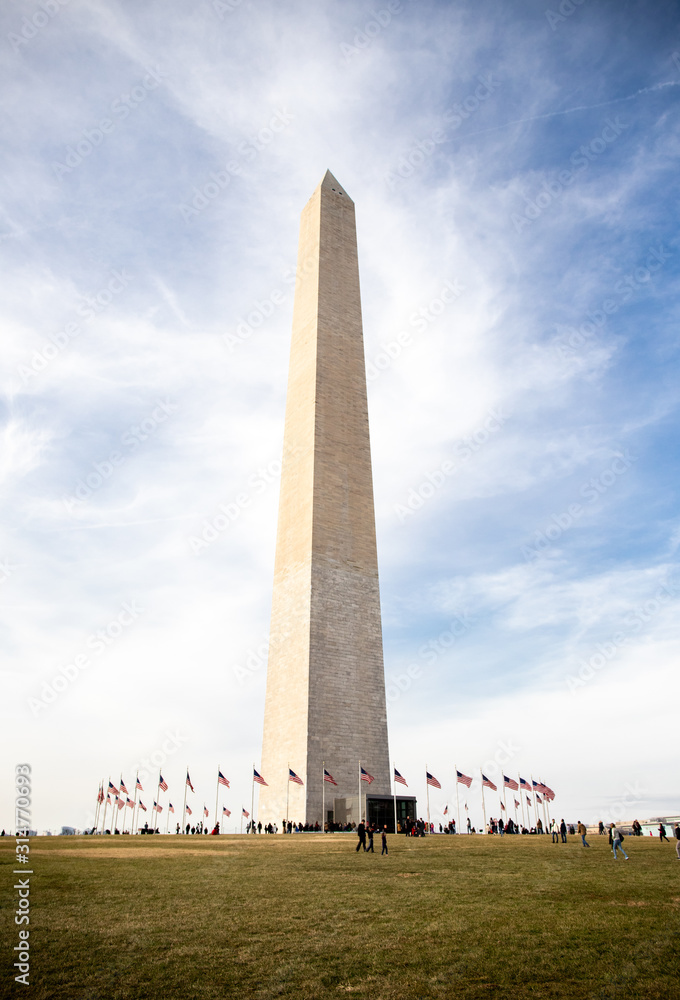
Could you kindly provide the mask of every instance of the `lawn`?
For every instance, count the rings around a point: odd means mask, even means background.
[[[421,840],[390,836],[388,856],[361,854],[354,853],[356,838],[346,834],[288,836],[37,838],[31,841],[30,997],[76,1000],[147,998],[338,998],[348,995],[369,1000],[488,997],[495,993],[514,998],[680,998],[680,866],[673,846],[649,838],[625,839],[630,861],[614,860],[605,837],[592,837],[589,851],[573,836],[566,845],[553,845],[548,837],[433,836]],[[14,984],[11,953],[20,929],[14,926],[14,839],[0,841],[2,884],[3,996],[18,996],[25,987]]]

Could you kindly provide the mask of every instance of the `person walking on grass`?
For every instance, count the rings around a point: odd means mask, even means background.
[[[561,843],[567,843],[567,827],[564,818],[561,819],[560,827]]]
[[[381,840],[382,846],[381,855],[385,855],[388,854],[387,837],[387,826],[385,825],[382,832],[381,836]],[[680,834],[680,827],[679,829],[679,836]],[[680,839],[678,842],[680,846]]]
[[[577,822],[577,829],[578,833],[581,837],[583,847],[590,847],[586,840],[586,835],[587,831],[585,826],[579,819]]]
[[[358,841],[356,849],[356,852],[359,852],[363,846],[364,853],[366,850],[366,830],[365,825],[362,820],[359,824],[357,828]]]
[[[616,861],[616,856],[617,846],[627,861],[629,859],[622,845],[623,834],[616,828],[615,823],[611,823],[610,827],[612,839],[614,858]]]
[[[668,838],[666,834],[666,829],[663,823],[660,823],[658,830],[659,834],[660,842],[665,840],[669,843]]]
[[[368,843],[367,852],[371,852],[374,853],[374,828],[372,824],[367,827]]]
[[[676,825],[674,829],[674,834],[676,841],[676,849],[677,859],[680,860],[680,820]]]

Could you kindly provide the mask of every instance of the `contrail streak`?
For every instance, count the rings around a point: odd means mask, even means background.
[[[577,106],[560,111],[556,111],[521,119],[515,120],[485,129],[453,137],[460,139],[483,134],[509,127],[513,125],[547,119],[580,111],[596,109],[631,100],[641,95],[658,91],[666,87],[680,86],[680,81],[669,81],[643,88],[630,95],[591,105]]]

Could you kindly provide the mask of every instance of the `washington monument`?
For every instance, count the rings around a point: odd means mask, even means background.
[[[358,797],[360,764],[373,779],[369,792],[390,795],[390,781],[380,603],[354,203],[329,171],[304,208],[301,219],[284,440],[267,679],[261,773],[267,785],[259,790],[259,820],[278,824],[286,816],[295,821],[324,824],[336,798]],[[326,788],[326,816],[322,816],[322,788]],[[337,784],[323,781],[323,766]],[[303,783],[289,780],[289,768]]]

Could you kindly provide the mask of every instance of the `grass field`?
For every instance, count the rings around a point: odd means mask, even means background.
[[[426,839],[389,838],[389,855],[356,854],[353,835],[338,834],[243,837],[35,838],[31,843],[30,988],[14,984],[11,953],[19,935],[12,918],[16,906],[14,840],[0,841],[2,884],[3,996],[42,998],[303,998],[479,998],[497,993],[514,998],[680,998],[680,866],[673,846],[650,839],[625,839],[630,861],[614,860],[605,837],[593,837],[588,851],[572,836],[567,845],[553,845],[548,837],[433,836]]]

